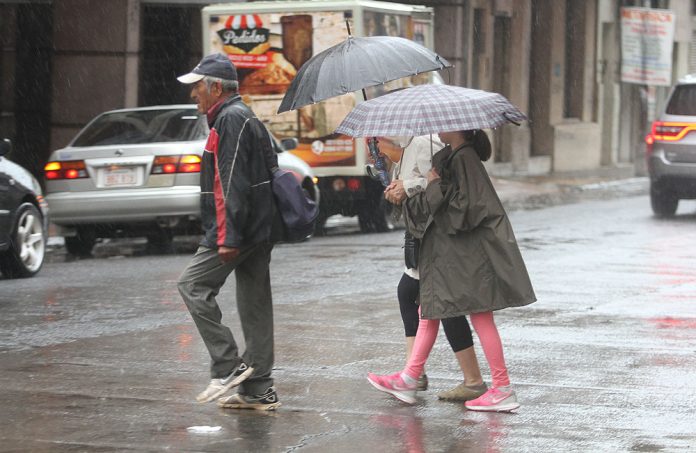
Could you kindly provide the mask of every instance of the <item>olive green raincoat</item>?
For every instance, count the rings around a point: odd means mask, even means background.
[[[440,173],[441,178],[430,183],[425,191],[409,199],[404,206],[404,216],[408,230],[421,240],[419,263],[421,316],[427,319],[440,319],[531,304],[536,298],[508,218],[484,167],[475,150],[468,145],[452,152],[449,165]]]

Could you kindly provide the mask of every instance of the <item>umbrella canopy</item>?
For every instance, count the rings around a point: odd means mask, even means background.
[[[502,95],[490,92],[447,85],[421,85],[384,95],[359,104],[349,113],[336,130],[336,132],[355,137],[398,136],[417,136],[451,131],[494,128],[510,122],[518,124],[528,118]]]
[[[379,85],[397,79],[452,66],[448,61],[423,46],[405,38],[384,36],[368,37],[355,37],[349,36],[346,40],[314,56],[301,67],[288,89],[280,105],[278,113],[296,109],[332,97],[360,90],[367,87]]]

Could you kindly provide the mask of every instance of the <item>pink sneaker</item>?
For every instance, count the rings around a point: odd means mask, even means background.
[[[516,395],[514,391],[491,387],[488,391],[476,399],[465,402],[465,407],[470,410],[475,411],[506,412],[512,411],[520,407],[520,405],[517,401]]]
[[[367,379],[373,386],[379,390],[390,394],[400,400],[408,404],[416,404],[416,385],[408,386],[401,377],[401,372],[390,375],[377,375],[369,372]]]

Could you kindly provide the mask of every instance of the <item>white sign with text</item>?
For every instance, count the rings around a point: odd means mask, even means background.
[[[622,55],[621,78],[623,82],[660,86],[670,86],[672,78],[672,53],[675,29],[675,14],[669,10],[642,8],[621,8],[621,35]]]

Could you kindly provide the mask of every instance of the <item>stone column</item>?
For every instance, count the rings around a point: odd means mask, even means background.
[[[139,70],[140,48],[141,4],[140,0],[127,0],[126,11],[127,17],[126,30],[125,67],[125,86],[124,107],[137,107],[139,96]]]
[[[454,68],[444,70],[440,72],[445,82],[452,85],[467,86],[468,80],[469,57],[468,20],[468,7],[462,4],[451,3],[445,6],[435,6],[434,35],[434,50],[453,64]]]
[[[533,64],[530,69],[530,110],[532,141],[532,151],[534,155],[552,156],[554,146],[554,131],[553,126],[561,122],[563,118],[564,97],[565,29],[565,1],[553,0],[533,0],[534,25],[532,29],[532,41],[531,60]]]
[[[597,122],[596,107],[596,84],[595,80],[596,70],[596,59],[597,37],[598,32],[596,19],[598,14],[597,5],[595,0],[585,1],[584,16],[584,58],[582,70],[583,74],[582,82],[583,86],[582,109],[582,113],[581,120],[585,122]]]
[[[619,10],[613,0],[611,3],[603,5],[599,12],[598,21],[598,45],[599,55],[597,55],[598,103],[598,114],[597,121],[601,129],[601,165],[605,166],[615,164],[621,161],[618,151],[618,138],[619,130],[618,126],[620,101],[620,80],[618,76],[620,69],[620,27],[617,21],[615,12]]]
[[[515,0],[511,23],[509,78],[509,100],[525,113],[529,113],[529,98],[532,18],[531,13],[531,0]],[[531,142],[530,131],[528,122],[524,122],[519,127],[512,125],[507,125],[503,128],[502,139],[504,152],[508,154],[514,172],[526,173],[528,169]]]
[[[138,81],[139,20],[140,10],[138,0],[62,0],[54,3],[54,54],[51,145],[53,149],[63,146],[92,118],[103,111],[137,105]]]

